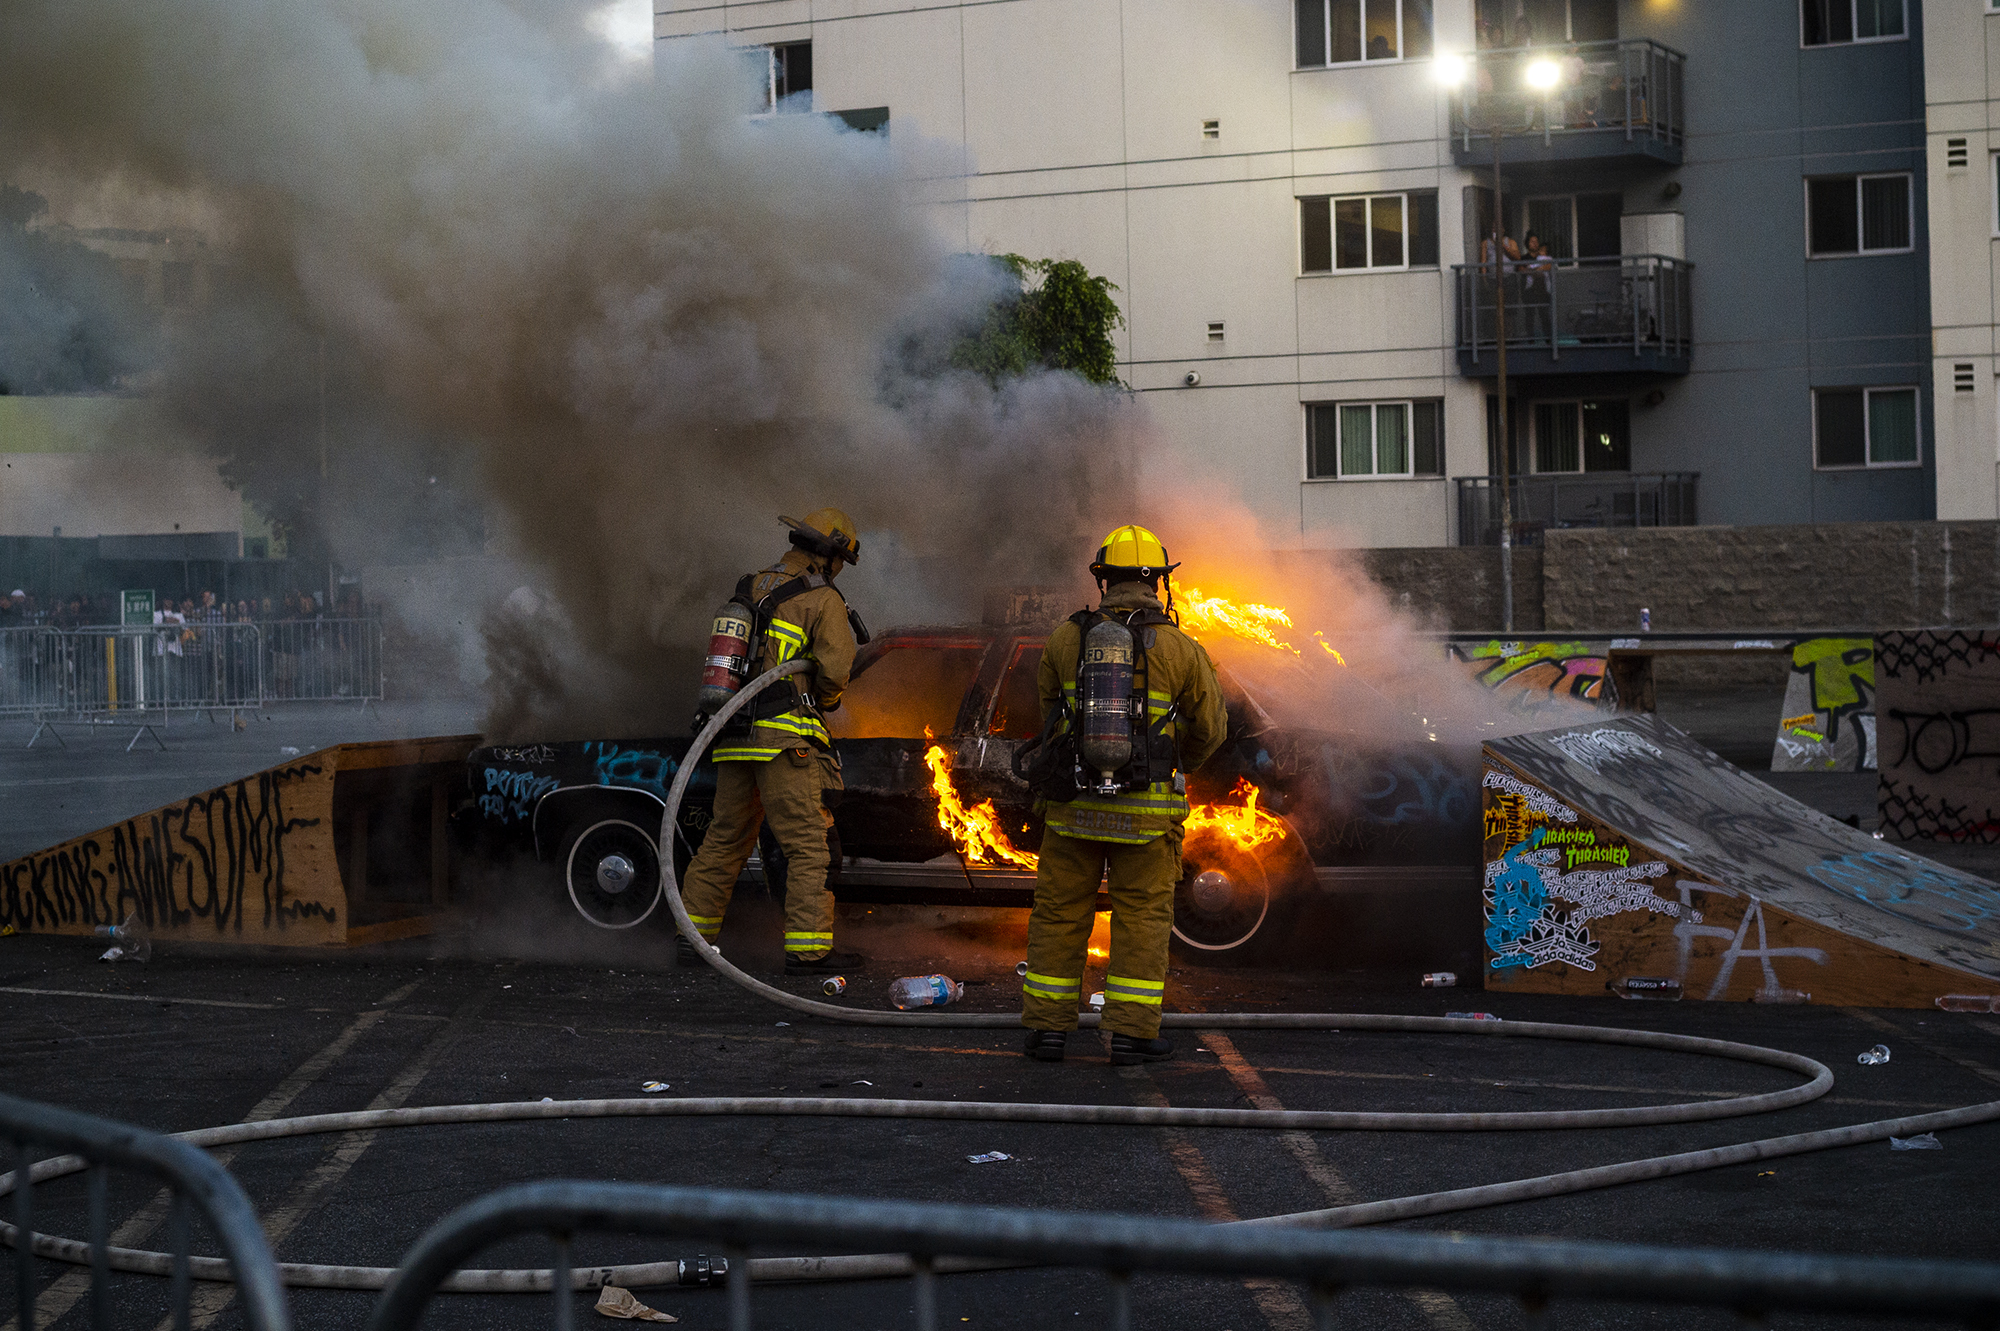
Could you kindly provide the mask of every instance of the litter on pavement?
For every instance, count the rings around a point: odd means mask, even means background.
[[[649,1093],[657,1093],[664,1092],[670,1089],[670,1084],[662,1081],[650,1080],[642,1084],[642,1091]]]
[[[1013,1157],[1005,1153],[995,1151],[982,1154],[971,1155],[967,1157],[969,1163],[980,1164],[1010,1161]]]
[[[619,1319],[672,1323],[678,1321],[676,1317],[652,1308],[641,1302],[628,1290],[615,1286],[605,1285],[594,1310],[602,1316]]]
[[[1896,1151],[1915,1150],[1942,1150],[1942,1144],[1933,1133],[1926,1133],[1907,1138],[1889,1137],[1891,1149]]]

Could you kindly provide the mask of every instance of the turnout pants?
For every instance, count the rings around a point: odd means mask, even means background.
[[[720,930],[737,879],[756,844],[759,827],[767,819],[787,861],[784,947],[788,959],[815,960],[831,951],[833,940],[834,898],[825,886],[829,862],[828,829],[833,819],[822,794],[835,780],[831,757],[811,747],[797,747],[764,761],[731,761],[717,764],[717,788],[710,827],[686,873],[682,896],[691,919],[704,938],[713,942]]]
[[[1178,825],[1146,843],[1130,844],[1068,837],[1051,828],[1042,845],[1028,938],[1028,970],[1024,983],[1022,1024],[1033,1029],[1069,1031],[1076,1029],[1097,890],[1108,869],[1108,893],[1112,908],[1103,1029],[1147,1039],[1158,1035],[1176,888],[1181,876],[1182,829]]]

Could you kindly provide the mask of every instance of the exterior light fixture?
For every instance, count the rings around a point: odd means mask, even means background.
[[[1470,72],[1470,62],[1462,55],[1441,53],[1433,60],[1433,75],[1437,82],[1449,87],[1456,87],[1465,82]]]
[[[1546,59],[1538,59],[1530,64],[1525,71],[1525,79],[1528,85],[1537,90],[1546,92],[1555,88],[1560,80],[1561,72],[1556,62]]]

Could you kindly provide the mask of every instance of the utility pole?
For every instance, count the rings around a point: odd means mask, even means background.
[[[1531,102],[1510,121],[1503,110],[1497,88],[1490,89],[1494,105],[1486,115],[1475,116],[1471,100],[1461,96],[1459,111],[1466,132],[1489,134],[1493,149],[1492,271],[1495,284],[1495,337],[1497,356],[1497,479],[1500,492],[1500,537],[1503,633],[1514,632],[1513,513],[1511,498],[1511,427],[1507,386],[1506,278],[1508,265],[1504,249],[1504,201],[1502,167],[1502,140],[1518,120],[1521,133],[1533,128],[1536,111]],[[1549,92],[1560,79],[1559,67],[1545,57],[1531,62],[1524,72],[1528,86]],[[1475,63],[1461,58],[1439,59],[1439,77],[1450,85],[1475,76]],[[1478,338],[1475,289],[1472,334],[1476,350]]]

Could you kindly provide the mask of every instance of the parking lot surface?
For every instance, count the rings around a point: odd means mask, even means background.
[[[1662,1104],[1779,1089],[1795,1077],[1743,1062],[1603,1045],[1343,1031],[1179,1031],[1176,1059],[1138,1069],[1110,1066],[1095,1034],[1076,1038],[1062,1065],[1023,1060],[1015,1032],[848,1027],[775,1009],[705,970],[676,969],[664,928],[604,934],[563,915],[536,873],[495,869],[476,902],[436,936],[343,951],[160,945],[147,965],[99,964],[92,939],[0,938],[0,1088],[164,1131],[370,1107],[631,1097],[660,1080],[670,1096],[802,1096],[1312,1109],[1509,1110]],[[1777,1047],[1823,1061],[1837,1077],[1829,1096],[1771,1115],[1649,1128],[1517,1133],[1315,1133],[775,1117],[572,1120],[402,1129],[264,1142],[228,1154],[284,1260],[390,1267],[449,1210],[501,1185],[544,1177],[612,1180],[1233,1220],[1500,1181],[2000,1099],[2000,1018],[1930,1011],[1565,999],[1419,988],[1416,967],[1373,965],[1327,938],[1321,959],[1277,971],[1177,963],[1166,994],[1170,1011],[1492,1012],[1504,1019],[1665,1030]],[[1941,1133],[1941,1151],[1893,1151],[1882,1142],[1564,1197],[1403,1222],[1406,1229],[1916,1258],[1991,1259],[2000,1123]],[[969,982],[964,1007],[1005,1012],[1016,1003],[1023,912],[845,907],[841,942],[872,957],[845,1000],[877,1008],[890,977],[938,970]],[[125,755],[99,738],[45,763],[42,749],[0,757],[8,837],[32,838],[30,806],[66,780],[65,824],[43,822],[39,845],[137,811]],[[942,1326],[1038,1328],[1100,1325],[1109,1303],[1097,1273],[1042,1270],[952,1276],[940,1282]],[[1135,1326],[1289,1330],[1310,1325],[1302,1294],[1285,1286],[1159,1275],[1135,1282]],[[910,1326],[906,1281],[759,1288],[759,1327]],[[1496,1297],[1358,1290],[1342,1296],[1339,1325],[1389,1328],[1515,1327],[1522,1310]],[[725,952],[755,974],[776,977],[780,921],[773,904],[745,890],[722,935]],[[427,1327],[547,1326],[547,1297],[440,1295]],[[1552,1310],[1549,1326],[1734,1327],[1731,1315],[1573,1303]],[[246,741],[218,736],[184,760],[145,771],[180,794],[251,754]],[[112,1187],[111,1225],[131,1247],[164,1246],[149,1187],[126,1181]],[[360,1327],[374,1296],[359,1292],[293,1291],[301,1328]],[[579,1240],[579,1265],[692,1257],[701,1247],[610,1236]],[[83,1284],[71,1268],[40,1262],[44,1325],[85,1326]],[[164,1280],[114,1276],[119,1325],[157,1327],[168,1312]],[[653,1289],[640,1297],[696,1328],[727,1324],[719,1292]],[[47,1229],[84,1234],[83,1184],[74,1177],[40,1191]],[[548,1244],[524,1239],[485,1253],[483,1266],[546,1266]],[[226,1287],[201,1287],[197,1326],[240,1325]],[[1881,1042],[1891,1061],[1863,1067],[1855,1055]],[[13,1309],[12,1263],[0,1277],[0,1308]],[[1781,1326],[1840,1326],[1844,1319],[1789,1317]],[[1011,1160],[975,1165],[966,1157],[996,1150]]]

